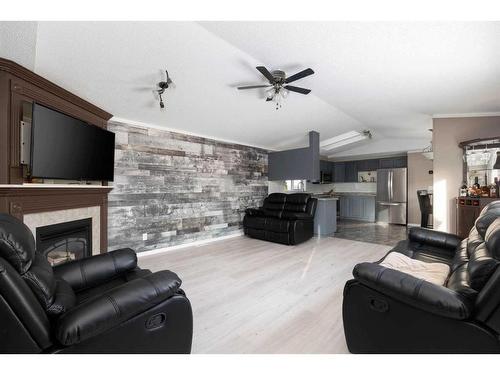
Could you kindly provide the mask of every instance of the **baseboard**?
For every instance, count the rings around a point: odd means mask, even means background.
[[[407,226],[410,227],[420,227],[420,224],[418,223],[408,223]]]
[[[138,252],[137,255],[138,258],[153,255],[157,255],[163,253],[181,249],[189,247],[205,245],[210,243],[228,239],[238,237],[244,235],[243,230],[239,230],[234,233],[224,236],[201,240],[184,244],[177,245],[158,249],[150,250],[142,252]]]

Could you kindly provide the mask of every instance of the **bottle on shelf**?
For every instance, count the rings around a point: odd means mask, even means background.
[[[464,180],[459,190],[459,196],[462,197],[467,197],[468,195],[468,189],[467,185],[465,181]]]
[[[490,193],[489,197],[492,198],[496,198],[498,197],[497,184],[494,182],[493,181],[489,187],[489,193]]]
[[[490,196],[490,188],[488,184],[487,183],[487,176],[485,175],[484,185],[480,187],[480,196],[485,198],[489,198]]]
[[[473,185],[469,188],[469,196],[472,197],[479,197],[481,194],[481,189],[479,184],[479,180],[477,176],[476,176],[474,180],[475,181]]]
[[[480,188],[479,179],[476,175],[475,180],[475,181],[473,185],[473,188],[476,189],[476,190]]]

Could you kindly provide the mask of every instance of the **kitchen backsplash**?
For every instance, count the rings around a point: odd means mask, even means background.
[[[376,183],[342,183],[322,184],[318,184],[306,183],[306,192],[315,194],[328,192],[333,189],[336,192],[353,192],[372,193],[376,193]],[[289,193],[285,189],[284,181],[269,181],[269,193],[280,192]]]

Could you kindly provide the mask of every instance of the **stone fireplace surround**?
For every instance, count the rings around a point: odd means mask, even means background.
[[[0,212],[8,213],[23,221],[36,236],[36,227],[87,218],[92,218],[92,255],[107,252],[107,224],[108,194],[113,187],[89,185],[64,185],[42,184],[24,184],[22,185],[0,185]]]
[[[92,255],[100,254],[100,207],[98,206],[68,209],[54,211],[33,213],[24,215],[24,222],[32,232],[36,238],[36,228],[54,224],[58,224],[82,219],[91,218],[92,220]]]

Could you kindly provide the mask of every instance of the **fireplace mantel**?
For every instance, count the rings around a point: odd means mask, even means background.
[[[96,206],[100,206],[100,244],[101,252],[105,252],[107,248],[107,221],[108,193],[112,190],[112,186],[80,185],[75,185],[26,184],[22,185],[0,185],[0,212],[8,213],[22,220],[25,214],[47,212],[61,210]]]

